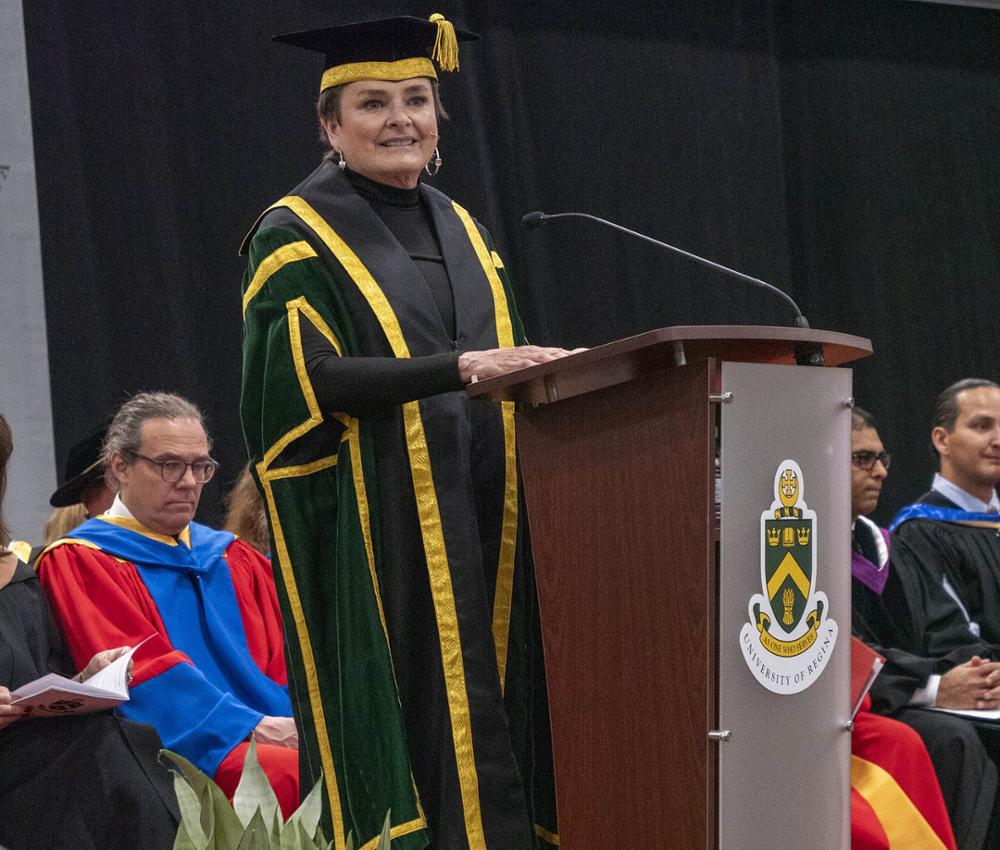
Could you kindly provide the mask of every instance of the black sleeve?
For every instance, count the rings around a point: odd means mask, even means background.
[[[874,681],[870,691],[874,710],[879,713],[888,714],[908,705],[917,689],[926,685],[929,676],[944,673],[937,659],[920,658],[900,650],[877,646],[871,647],[885,658],[885,665]]]
[[[447,352],[437,355],[405,359],[386,357],[341,357],[322,334],[307,320],[300,325],[303,353],[307,371],[321,409],[328,412],[343,412],[357,416],[425,397],[463,389],[463,384],[458,368],[459,352]]]
[[[870,691],[875,709],[880,713],[889,713],[907,705],[917,689],[925,686],[930,675],[942,676],[955,667],[965,663],[975,655],[990,659],[996,655],[988,645],[977,643],[965,648],[957,649],[944,656],[932,658],[922,658],[898,649],[874,645],[871,647],[885,658],[885,665],[875,680]]]
[[[942,579],[945,574],[942,564],[942,544],[927,535],[936,533],[932,523],[910,521],[900,528],[893,537],[892,568],[896,571],[906,590],[906,600],[912,616],[915,635],[919,636],[922,645],[910,648],[921,655],[936,657],[946,656],[953,651],[974,648],[974,652],[986,649],[981,654],[990,654],[990,648],[971,631],[968,614],[944,588]],[[962,588],[953,587],[954,593],[961,599]],[[968,600],[962,599],[962,604],[966,606]]]

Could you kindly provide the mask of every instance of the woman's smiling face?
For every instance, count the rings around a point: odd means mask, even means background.
[[[417,184],[420,172],[431,158],[438,140],[437,114],[430,78],[419,77],[398,81],[361,80],[346,84],[340,98],[339,119],[331,119],[323,124],[331,147],[342,153],[348,167],[354,171],[380,183],[403,188],[414,188]]]

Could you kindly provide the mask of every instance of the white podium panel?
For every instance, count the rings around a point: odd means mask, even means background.
[[[850,603],[850,445],[852,373],[846,370],[726,362],[722,366],[722,392],[733,396],[720,406],[721,492],[718,635],[719,849],[778,847],[841,850],[850,846],[850,766],[849,699],[851,610]]]

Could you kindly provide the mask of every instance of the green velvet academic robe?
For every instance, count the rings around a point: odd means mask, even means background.
[[[516,345],[525,342],[505,271],[488,234],[463,209],[432,188],[421,186],[422,201],[429,209],[454,294],[456,337],[451,341],[420,272],[390,232],[334,165],[326,162],[289,195],[267,210],[248,238],[249,265],[244,288],[245,339],[241,410],[245,435],[271,523],[275,571],[286,619],[290,686],[299,722],[304,791],[323,772],[331,826],[339,848],[350,830],[363,847],[376,836],[391,808],[393,847],[516,850],[556,837],[547,710],[535,595],[518,477],[512,405],[470,401],[462,390],[431,395],[415,385],[412,398],[360,415],[319,409],[302,353],[301,323],[310,322],[343,357],[410,358]]]

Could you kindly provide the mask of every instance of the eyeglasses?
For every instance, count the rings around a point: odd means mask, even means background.
[[[876,453],[870,450],[861,450],[852,452],[851,457],[852,464],[859,469],[869,471],[873,468],[876,462],[881,462],[884,468],[888,471],[891,461],[891,456],[888,452],[884,451]]]
[[[167,483],[178,483],[185,475],[189,466],[196,483],[203,484],[211,480],[219,466],[218,462],[213,459],[199,460],[189,463],[177,459],[157,460],[146,456],[134,451],[127,452],[136,458],[144,460],[159,467],[161,478]]]

